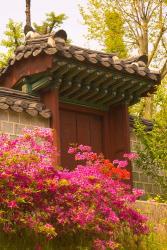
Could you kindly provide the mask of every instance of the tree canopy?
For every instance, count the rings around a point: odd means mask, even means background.
[[[113,0],[115,1],[107,0],[89,0],[86,8],[82,6],[80,7],[80,11],[83,18],[84,22],[88,27],[88,32],[89,38],[93,38],[101,42],[104,46],[107,51],[109,47],[110,48],[109,44],[113,44],[113,40],[115,40],[115,50],[121,53],[126,44],[129,54],[136,53],[136,50],[141,55],[145,54],[149,56],[148,65],[152,65],[157,66],[160,62],[161,66],[161,70],[163,77],[167,72],[167,66],[166,68],[167,60],[166,56],[167,46],[166,40],[167,24],[167,10],[166,1],[158,0]],[[121,42],[121,46],[119,51],[120,40]]]
[[[121,57],[125,57],[127,55],[127,51],[126,46],[123,39],[124,33],[124,29],[123,25],[124,23],[122,18],[118,11],[113,10],[115,9],[108,8],[104,1],[95,1],[92,0],[88,1],[88,6],[86,11],[84,7],[80,6],[80,11],[85,23],[88,27],[88,39],[93,39],[97,40],[106,52],[118,52]]]
[[[7,50],[7,52],[5,53],[0,53],[0,67],[4,67],[6,63],[10,56],[11,57],[13,52],[16,48],[18,46],[22,44],[24,40],[24,37],[22,23],[20,22],[15,22],[14,20],[10,19],[9,19],[8,23],[7,23],[5,32],[4,33],[4,38],[1,40],[0,45],[5,47]]]

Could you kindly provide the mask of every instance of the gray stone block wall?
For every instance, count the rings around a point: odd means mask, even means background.
[[[153,179],[145,173],[139,168],[134,164],[133,163],[132,168],[133,184],[134,188],[144,189],[146,195],[152,195],[159,194],[163,191],[161,191],[161,187],[154,183]],[[132,129],[130,135],[131,147],[131,151],[134,152],[136,151],[136,147],[137,145],[141,147],[143,147],[142,146],[139,140],[136,136]]]
[[[46,119],[41,116],[32,117],[32,116],[25,112],[23,112],[19,113],[8,109],[9,110],[0,110],[0,129],[1,133],[3,133],[11,135],[11,137],[13,137],[22,133],[22,130],[25,128],[31,128],[31,129],[38,126],[39,127],[50,127],[49,122],[50,124],[50,119]]]

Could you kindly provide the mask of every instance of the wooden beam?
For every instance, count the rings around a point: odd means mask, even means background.
[[[126,94],[131,95],[129,94],[133,94],[136,90],[137,91],[143,87],[146,83],[145,82],[141,82],[137,84],[127,91],[126,90]]]
[[[88,85],[92,83],[93,81],[97,81],[95,80],[99,78],[99,75],[100,77],[102,73],[98,72],[97,70],[93,70],[92,73],[88,74],[90,75],[84,79],[84,83],[86,83]]]
[[[123,82],[124,84],[116,90],[119,91],[119,90],[123,92],[124,91],[129,89],[135,87],[135,85],[139,82],[136,80],[128,79],[130,80],[126,79],[128,80],[123,80]]]
[[[99,80],[98,78],[95,82],[91,83],[94,85],[92,86],[99,87],[100,86],[105,82],[111,77],[111,74],[107,74],[103,73],[105,74],[100,75]]]
[[[76,95],[72,96],[76,99],[81,98],[82,100],[82,96],[83,96],[89,92],[90,90],[90,86],[88,85],[83,86],[77,93],[74,94]]]
[[[66,84],[62,84],[61,88],[60,89],[60,94],[64,95],[62,94],[67,90],[71,88],[72,84],[71,80],[70,82],[69,80]]]
[[[110,78],[106,80],[102,85],[104,88],[108,88],[114,86],[116,83],[121,82],[122,78],[122,76],[115,76],[111,75],[113,76],[109,77]]]
[[[100,91],[100,92],[98,96],[94,98],[91,99],[93,100],[91,101],[96,102],[102,99],[108,94],[108,90],[107,89],[103,89],[101,90]]]
[[[90,108],[101,111],[105,111],[107,110],[107,106],[102,105],[97,103],[97,104],[94,103],[90,101],[86,101],[82,99],[78,99],[70,98],[61,97],[60,100],[61,102],[69,104],[76,105],[88,108]]]
[[[81,67],[83,66],[77,67],[76,65],[72,64],[72,66],[69,71],[69,72],[66,73],[63,78],[63,81],[66,82],[72,81],[74,77],[80,74],[80,72],[81,72],[87,68],[85,67]]]
[[[36,92],[37,91],[38,91],[48,86],[49,84],[52,80],[52,76],[49,76],[45,77],[37,81],[31,85],[31,90]]]
[[[103,98],[100,102],[102,104],[104,104],[112,100],[114,99],[112,98],[115,98],[117,94],[117,92],[115,91],[110,90],[110,91],[107,96]]]
[[[82,96],[82,100],[87,101],[91,99],[99,93],[100,89],[98,88],[93,88],[95,89],[91,88],[89,92],[90,93],[87,93],[83,98]]]
[[[92,69],[85,69],[87,70],[82,70],[82,72],[81,72],[75,77],[73,79],[74,82],[79,82],[77,83],[81,82],[80,83],[91,73],[92,73]]]
[[[116,98],[106,103],[107,106],[109,106],[113,105],[117,103],[117,104],[123,100],[124,100],[125,96],[125,94],[124,93],[120,93],[119,95],[115,97]]]
[[[55,78],[59,78],[63,77],[63,75],[67,73],[68,71],[69,73],[69,71],[73,66],[69,64],[67,63],[69,62],[59,61],[61,62],[57,62],[55,66],[59,67],[55,69],[57,70],[54,71],[54,76]]]
[[[105,114],[104,112],[99,110],[93,109],[89,107],[80,106],[75,104],[71,104],[62,102],[60,102],[59,107],[60,105],[60,109],[70,110],[73,111],[82,112],[90,114],[101,115],[99,116],[104,116]]]
[[[73,95],[81,89],[82,85],[79,83],[76,84],[75,82],[74,84],[72,84],[71,88],[67,90],[66,91],[63,95],[67,98],[71,97]]]
[[[150,89],[152,85],[150,83],[148,86],[143,88],[143,87],[139,89],[134,92],[133,93],[133,94],[135,98],[139,97],[144,93]]]

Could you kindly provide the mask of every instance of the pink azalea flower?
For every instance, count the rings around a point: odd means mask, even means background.
[[[138,158],[138,154],[133,152],[130,153],[126,153],[122,156],[129,159],[130,160],[137,159]]]
[[[75,154],[76,152],[76,148],[72,147],[69,147],[68,152],[70,154]]]
[[[11,201],[9,202],[8,203],[8,207],[11,208],[17,208],[18,207],[16,201]]]
[[[138,198],[140,197],[144,194],[144,190],[138,189],[133,189],[133,191],[132,189],[133,193],[137,199]]]
[[[118,167],[123,168],[127,167],[128,163],[126,160],[115,160],[114,159],[113,164],[118,164]]]

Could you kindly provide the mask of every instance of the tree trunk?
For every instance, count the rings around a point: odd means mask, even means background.
[[[26,0],[26,12],[25,10],[26,16],[26,25],[32,26],[31,25],[31,0]]]
[[[140,55],[148,55],[148,27],[147,22],[143,22],[142,29],[142,33],[140,38],[139,39],[139,51]]]

